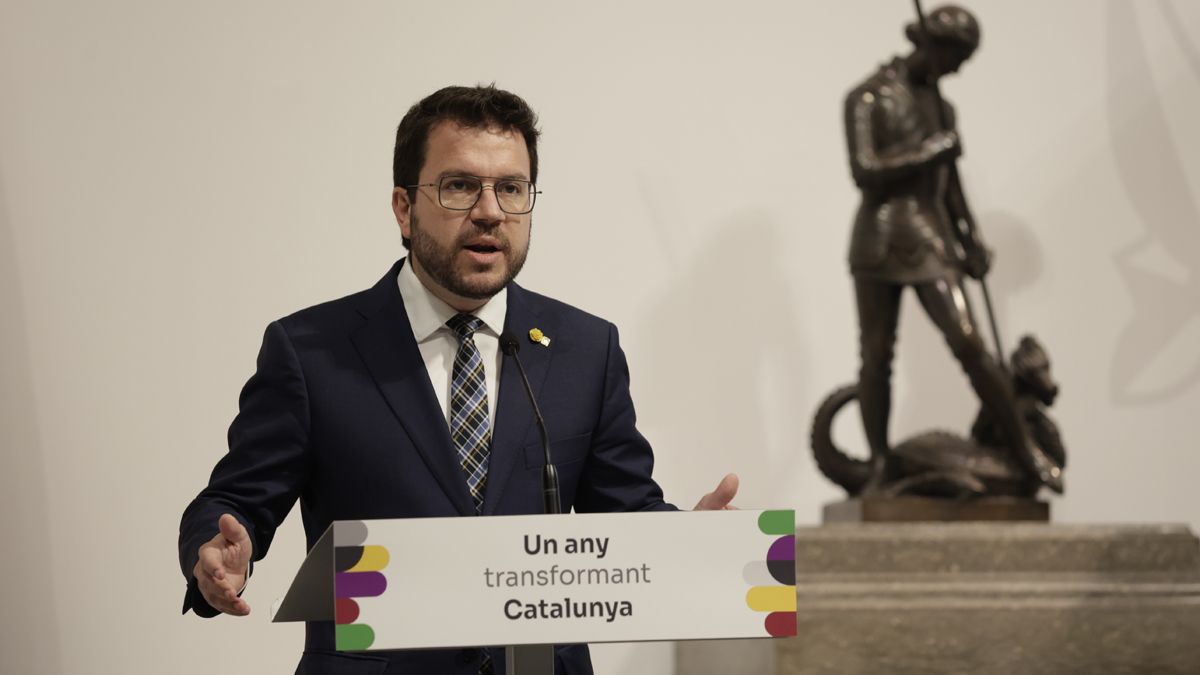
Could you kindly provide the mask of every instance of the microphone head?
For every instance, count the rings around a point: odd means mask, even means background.
[[[512,334],[505,332],[500,337],[499,341],[501,350],[505,355],[512,356],[516,355],[520,348],[520,343]]]

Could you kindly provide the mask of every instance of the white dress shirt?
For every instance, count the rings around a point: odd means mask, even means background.
[[[445,323],[459,312],[438,298],[424,286],[414,273],[410,259],[405,261],[397,277],[398,286],[417,344],[442,411],[449,425],[450,415],[449,404],[453,365],[459,345],[457,336]],[[507,288],[504,288],[471,314],[483,321],[484,325],[474,334],[474,341],[479,351],[484,366],[491,428],[495,430],[496,404],[502,355],[499,349],[499,337],[503,329],[507,307]]]

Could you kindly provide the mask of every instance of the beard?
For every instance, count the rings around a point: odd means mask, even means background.
[[[478,230],[463,234],[447,247],[440,244],[431,236],[424,232],[414,212],[411,221],[410,256],[415,259],[434,282],[454,295],[475,300],[485,300],[491,298],[516,277],[524,265],[528,252],[528,246],[516,252],[507,237],[498,227],[488,234],[498,240],[504,263],[504,274],[499,278],[489,278],[485,275],[475,279],[468,278],[467,263],[458,263],[459,252],[465,243],[483,232]]]

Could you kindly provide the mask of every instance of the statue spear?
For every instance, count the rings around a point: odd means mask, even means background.
[[[949,124],[944,100],[940,92],[939,79],[941,74],[932,47],[932,38],[920,0],[913,0],[918,20],[918,26],[925,44],[933,76],[929,83],[933,91],[937,110],[939,125],[943,130],[948,130]],[[980,284],[1000,368],[1007,373],[1007,366],[991,297],[985,274],[978,280]],[[949,166],[949,177],[952,184],[959,191],[964,209],[969,213],[957,168],[957,161],[952,161]],[[968,216],[964,218],[968,229],[968,234],[972,241],[979,241],[973,217]]]

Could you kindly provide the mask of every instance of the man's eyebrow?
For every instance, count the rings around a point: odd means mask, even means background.
[[[451,176],[458,176],[497,180],[519,180],[527,182],[532,182],[524,173],[512,173],[499,176],[479,176],[467,171],[456,169],[446,169],[438,175],[439,179]]]

